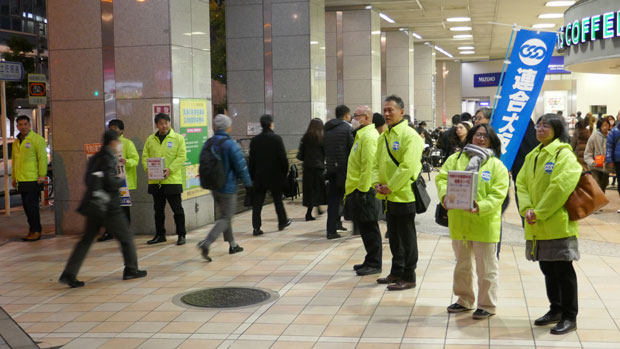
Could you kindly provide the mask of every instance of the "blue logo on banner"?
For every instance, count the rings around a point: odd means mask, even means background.
[[[505,72],[502,84],[501,95],[493,115],[492,126],[498,134],[502,142],[502,154],[501,159],[505,166],[510,170],[512,166],[533,111],[544,80],[557,38],[557,34],[550,32],[536,32],[522,29],[517,34],[514,42],[509,65]]]
[[[491,174],[490,171],[483,171],[481,176],[483,180],[486,180],[484,181],[489,182],[491,178]]]
[[[554,164],[553,162],[549,162],[545,164],[544,169],[546,173],[551,174],[553,170],[554,166]]]
[[[474,74],[474,86],[475,88],[480,87],[487,87],[498,86],[500,85],[501,73],[487,73],[485,74]]]

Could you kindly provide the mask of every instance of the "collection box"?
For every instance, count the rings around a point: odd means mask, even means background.
[[[474,207],[474,201],[477,196],[478,176],[478,172],[470,171],[448,171],[446,200],[445,203],[447,209],[455,209],[472,210]]]
[[[149,180],[163,180],[164,178],[165,162],[165,158],[147,158],[147,174]]]

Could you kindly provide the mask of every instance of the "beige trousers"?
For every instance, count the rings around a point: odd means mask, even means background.
[[[452,240],[452,246],[457,260],[454,272],[453,281],[453,292],[458,298],[457,303],[471,309],[477,308],[487,311],[494,315],[497,302],[497,293],[499,273],[499,263],[496,255],[497,243],[491,243],[457,240]],[[474,294],[473,279],[473,261],[475,257],[476,271],[478,282],[478,297],[477,307],[475,307],[476,298]]]

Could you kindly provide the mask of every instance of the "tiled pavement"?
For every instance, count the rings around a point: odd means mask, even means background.
[[[511,230],[518,231],[518,217],[513,209],[506,214],[505,237],[500,260],[499,303],[497,315],[487,320],[473,321],[470,314],[447,315],[445,307],[455,301],[450,288],[455,258],[445,231],[432,226],[432,211],[418,218],[420,260],[417,269],[418,285],[415,289],[399,292],[387,292],[384,286],[375,283],[376,276],[356,277],[351,266],[362,261],[364,252],[360,238],[350,237],[329,241],[324,238],[325,217],[309,223],[296,218],[292,226],[283,232],[276,232],[277,224],[272,206],[264,209],[264,236],[252,237],[249,213],[238,215],[234,221],[236,239],[246,251],[229,256],[227,244],[220,240],[212,247],[213,263],[204,262],[195,246],[210,227],[190,232],[187,246],[175,246],[172,238],[165,244],[146,246],[147,236],[136,237],[141,266],[150,272],[147,278],[122,282],[122,261],[117,244],[112,241],[94,244],[79,276],[87,285],[82,289],[68,289],[56,281],[77,238],[58,237],[29,244],[12,242],[0,247],[0,304],[42,347],[87,348],[291,348],[372,348],[479,348],[483,347],[504,348],[620,348],[620,244],[616,191],[608,194],[615,202],[603,213],[582,221],[582,244],[597,243],[607,248],[602,254],[591,247],[576,264],[579,283],[580,310],[577,331],[564,336],[549,335],[549,327],[534,327],[533,320],[547,311],[544,283],[537,264],[525,260],[523,242],[508,239]],[[221,311],[188,309],[173,304],[173,297],[188,290],[214,286],[256,286],[279,291],[280,297],[276,302],[257,307]],[[296,202],[286,206],[291,217],[303,217],[304,209]],[[384,275],[388,274],[391,256],[388,245],[384,240]]]

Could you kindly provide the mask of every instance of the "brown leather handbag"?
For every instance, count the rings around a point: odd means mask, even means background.
[[[584,171],[575,189],[571,194],[565,204],[567,210],[571,221],[576,221],[585,218],[609,203],[609,201],[602,190],[589,171]]]

